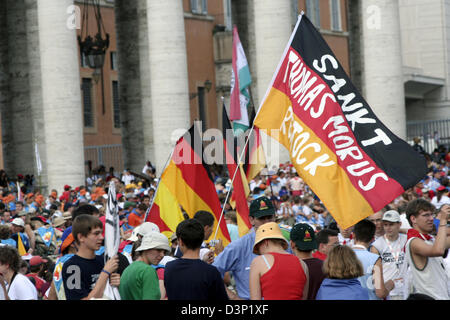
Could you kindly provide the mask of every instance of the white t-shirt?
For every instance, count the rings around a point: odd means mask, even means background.
[[[407,214],[403,213],[400,215],[401,223],[401,227],[399,228],[404,229],[411,229],[411,227],[408,220],[407,221],[406,215]]]
[[[444,264],[444,259],[441,257],[428,257],[425,266],[422,270],[418,270],[415,266],[410,251],[410,247],[411,241],[415,238],[410,238],[406,244],[405,255],[405,262],[409,265],[409,269],[411,280],[407,287],[407,293],[420,293],[425,294],[437,300],[449,300],[448,283],[447,273]],[[434,239],[425,241],[428,245],[433,245]]]
[[[12,282],[11,287],[7,286],[8,297],[12,300],[38,300],[38,294],[35,286],[27,277],[20,273],[18,273]]]
[[[338,234],[338,238],[340,245],[342,245],[353,246],[354,242],[355,241],[351,238],[344,238],[342,234],[340,233]]]
[[[387,238],[383,236],[378,238],[372,245],[374,247],[378,250],[382,260],[383,270],[383,277],[385,282],[392,279],[395,283],[395,288],[390,292],[390,296],[403,296],[404,275],[401,274],[402,266],[404,262],[405,256],[403,249],[407,241],[407,236],[404,234],[399,234],[397,240],[390,242]]]
[[[450,198],[448,196],[444,195],[443,195],[440,200],[440,201],[437,200],[437,196],[434,196],[432,200],[431,199],[431,204],[432,204],[438,209],[445,204],[450,204]]]
[[[134,179],[135,181],[135,177],[134,176],[130,174],[131,175],[123,175],[122,179],[121,179],[124,184],[126,185],[130,184]]]
[[[306,206],[302,206],[302,211],[306,216],[307,219],[310,219],[311,213],[313,212],[311,208],[310,207],[305,205]]]
[[[299,212],[303,211],[302,210],[302,206],[300,205],[293,205],[292,208],[293,211],[296,216]]]
[[[444,260],[444,265],[447,275],[447,283],[448,291],[450,294],[450,252],[449,252]]]
[[[3,289],[0,284],[0,301],[3,300],[5,300],[4,291],[3,293]],[[4,284],[5,282],[5,286],[7,285],[5,281]]]

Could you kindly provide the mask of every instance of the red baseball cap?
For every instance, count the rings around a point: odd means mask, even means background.
[[[30,266],[35,266],[39,265],[43,263],[47,263],[49,261],[45,259],[44,259],[40,256],[33,256],[30,260],[29,262]]]

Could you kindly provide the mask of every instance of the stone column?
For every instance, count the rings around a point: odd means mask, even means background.
[[[11,151],[12,131],[11,111],[8,103],[9,95],[9,72],[8,49],[8,42],[7,3],[5,2],[0,2],[0,32],[3,36],[0,39],[0,109],[1,113],[2,145],[2,160],[1,164],[11,178],[11,172],[13,169],[14,163]]]
[[[143,163],[148,160],[155,164],[154,140],[153,137],[153,118],[151,96],[150,64],[149,51],[148,29],[147,10],[147,0],[138,0],[138,5],[139,41],[140,80],[141,96],[141,103],[143,138],[143,149],[144,154]]]
[[[5,163],[10,177],[14,177],[19,173],[25,175],[34,173],[33,140],[33,126],[29,124],[32,117],[29,90],[29,63],[28,59],[26,9],[24,0],[9,0],[6,2],[7,8],[7,22],[8,34],[6,35],[8,39],[8,53],[9,91],[6,109],[3,113],[9,123],[4,129],[10,133],[4,137]]]
[[[264,97],[280,59],[289,40],[292,31],[291,18],[291,4],[290,0],[281,0],[277,1],[267,0],[253,0],[254,14],[255,43],[256,47],[255,53],[256,63],[257,91],[254,95],[255,103],[258,107]]]
[[[181,1],[159,1],[147,0],[147,9],[149,50],[151,93],[151,99],[153,119],[153,136],[155,155],[155,164],[158,174],[160,174],[173,148],[175,142],[171,139],[174,131],[178,129],[178,137],[183,133],[181,129],[188,129],[190,125],[190,116],[186,45],[183,10]]]
[[[402,139],[406,139],[406,122],[404,88],[402,67],[401,40],[398,1],[386,0],[366,0],[361,2],[362,32],[363,76],[362,75],[363,89],[363,96],[369,104],[376,115],[391,131]]]
[[[124,161],[124,167],[140,173],[145,164],[142,109],[141,94],[139,40],[138,5],[138,1],[115,0],[115,12],[118,54],[119,84],[119,96],[122,138]]]
[[[254,104],[258,110],[267,90],[290,37],[292,31],[291,16],[291,0],[285,0],[274,1],[270,0],[253,0],[254,37],[255,47],[255,51],[250,50],[250,54],[254,54],[256,66],[252,68],[257,71],[251,76],[256,76],[257,80],[256,92],[253,91]],[[275,143],[270,139],[266,139],[265,134],[262,132],[263,147],[266,153],[266,158],[269,169],[274,165],[276,166],[289,160],[289,154],[286,148],[282,147],[279,143]],[[253,38],[249,35],[249,39]]]
[[[32,126],[30,126],[33,132],[33,145],[30,151],[33,155],[33,161],[29,166],[33,165],[36,186],[40,188],[42,193],[48,194],[48,187],[47,163],[47,159],[45,149],[45,126],[43,112],[42,96],[41,75],[40,55],[39,46],[39,30],[37,12],[37,2],[33,0],[25,0],[26,10],[27,50],[28,54],[29,70],[28,78],[29,80],[29,96],[31,103],[31,116]],[[36,163],[35,144],[37,144],[40,160],[42,164],[42,172],[38,175]]]
[[[68,28],[67,23],[67,8],[73,4],[73,0],[48,0],[44,1],[37,1],[37,13],[39,29],[39,49],[41,64],[41,73],[44,127],[45,133],[45,145],[40,148],[45,150],[47,163],[42,165],[47,166],[49,189],[56,189],[61,192],[65,184],[75,186],[84,184],[85,178],[83,138],[82,106],[81,99],[80,80],[76,31]]]

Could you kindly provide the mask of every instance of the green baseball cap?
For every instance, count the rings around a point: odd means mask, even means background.
[[[308,224],[302,223],[294,225],[290,233],[290,239],[294,242],[296,246],[299,250],[306,251],[313,250],[318,248],[318,246],[314,229]]]
[[[256,199],[251,202],[249,209],[249,216],[251,216],[255,218],[260,218],[266,216],[270,216],[275,215],[275,209],[272,202],[269,198],[263,196]]]
[[[135,202],[131,202],[127,201],[126,203],[125,201],[124,208],[126,210],[131,207],[135,207],[137,204]]]

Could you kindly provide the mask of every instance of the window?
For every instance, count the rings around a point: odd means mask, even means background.
[[[207,116],[206,112],[205,93],[205,88],[203,87],[198,87],[197,89],[198,95],[198,99],[199,115],[200,119],[198,120],[202,121],[202,123],[203,133],[207,128]]]
[[[232,23],[232,11],[231,0],[224,0],[225,16],[225,22],[226,30],[231,31],[232,31],[233,28]]]
[[[87,63],[87,58],[84,52],[82,52],[81,55],[81,67],[85,68],[89,68],[88,64]]]
[[[331,29],[335,31],[342,31],[341,18],[340,0],[330,0],[331,4],[330,3],[331,11]]]
[[[119,90],[118,81],[112,81],[113,104],[113,116],[114,128],[119,128],[121,127],[120,118],[120,114],[119,95]]]
[[[298,19],[299,14],[298,1],[299,0],[291,0],[291,22],[294,27]]]
[[[207,15],[208,12],[207,7],[207,0],[192,0],[190,1],[191,7],[191,12],[195,14],[198,14]]]
[[[307,0],[306,3],[306,12],[308,17],[311,21],[316,27],[316,28],[320,29],[320,5],[319,0]]]
[[[82,87],[83,109],[83,113],[84,127],[86,127],[90,128],[94,127],[94,117],[92,99],[92,79],[88,78],[83,78],[82,81]]]
[[[115,52],[110,52],[111,69],[112,70],[117,70],[117,53]]]

